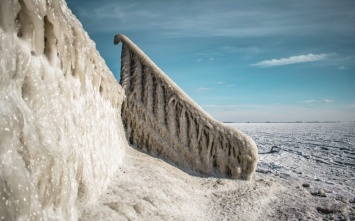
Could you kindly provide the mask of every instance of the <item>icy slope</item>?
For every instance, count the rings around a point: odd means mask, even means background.
[[[282,192],[285,188],[269,179],[262,178],[257,173],[250,182],[246,182],[241,180],[229,179],[221,179],[212,177],[204,178],[192,176],[171,165],[160,159],[152,157],[137,150],[132,148],[128,148],[123,159],[123,163],[116,176],[112,181],[106,191],[96,203],[86,208],[82,213],[80,220],[110,220],[114,221],[143,220],[186,221],[186,220],[199,221],[234,220],[256,221],[263,220],[277,220],[264,217],[275,212],[269,208],[274,205],[275,194]]]
[[[102,59],[80,23],[72,14],[63,0],[48,1],[44,0],[0,0],[0,7],[0,207],[0,215],[2,220],[28,219],[33,220],[76,220],[79,215],[76,208],[96,200],[106,187],[111,177],[118,168],[123,155],[123,147],[126,143],[121,122],[120,113],[121,104],[124,96],[123,91]]]
[[[190,98],[164,73],[131,41],[123,35],[116,35],[114,41],[115,45],[122,41],[121,83],[127,97],[123,105],[122,117],[130,143],[144,150],[153,155],[166,159],[171,162],[186,169],[191,169],[208,175],[215,174],[225,175],[229,177],[250,180],[255,170],[258,157],[256,145],[253,140],[237,130],[228,127],[216,121],[205,112]]]

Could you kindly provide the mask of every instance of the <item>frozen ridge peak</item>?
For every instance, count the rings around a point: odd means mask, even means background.
[[[187,170],[192,170],[207,175],[225,176],[239,179],[250,180],[255,171],[258,158],[257,147],[254,141],[246,135],[215,120],[185,93],[141,50],[130,39],[118,33],[114,38],[114,44],[122,43],[121,66],[121,84],[125,91],[126,97],[122,109],[122,117],[128,140],[133,145],[154,156],[158,156]]]

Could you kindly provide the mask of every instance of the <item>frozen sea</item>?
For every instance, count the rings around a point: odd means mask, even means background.
[[[340,123],[234,123],[226,124],[242,131],[254,139],[259,149],[259,160],[257,172],[262,173],[268,173],[285,178],[291,178],[298,179],[302,182],[319,186],[328,191],[328,194],[341,195],[348,197],[355,197],[355,122],[342,122]],[[274,145],[278,151],[272,153],[270,150]]]

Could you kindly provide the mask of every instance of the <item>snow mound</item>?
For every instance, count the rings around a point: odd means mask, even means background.
[[[126,99],[123,106],[122,116],[128,139],[130,143],[152,155],[165,159],[187,170],[193,170],[203,174],[212,175],[219,175],[250,180],[255,170],[258,157],[256,144],[253,140],[239,131],[226,126],[212,118],[189,97],[132,42],[125,35],[116,35],[114,39],[115,45],[122,41],[121,72],[121,84],[125,91]]]
[[[94,43],[83,29],[81,24],[72,14],[63,0],[48,1],[44,0],[1,0],[0,5],[0,205],[0,216],[2,220],[76,220],[79,216],[77,208],[89,204],[97,199],[106,188],[110,179],[119,167],[126,141],[120,115],[121,106],[124,96],[124,92],[97,51]]]

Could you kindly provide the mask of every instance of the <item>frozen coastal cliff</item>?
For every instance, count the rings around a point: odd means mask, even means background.
[[[255,143],[248,137],[213,120],[204,112],[156,67],[148,59],[136,46],[123,36],[117,36],[116,43],[123,40],[122,69],[122,80],[123,90],[97,51],[94,43],[83,29],[81,24],[72,14],[63,0],[54,1],[36,0],[0,0],[0,208],[0,220],[76,220],[82,216],[80,208],[94,203],[100,198],[123,163],[127,144],[126,133],[130,143],[156,156],[161,157],[182,167],[206,174],[219,174],[249,180],[256,169],[257,151]],[[121,117],[121,106],[124,102],[122,116],[126,129],[125,133]]]
[[[123,147],[126,143],[120,115],[124,92],[97,51],[94,43],[83,29],[81,24],[71,13],[64,1],[26,0],[0,0],[0,202],[0,220],[49,220],[76,220],[78,216],[76,207],[97,199],[106,187],[111,176],[117,169],[123,156]]]
[[[257,147],[253,140],[236,130],[228,127],[216,121],[205,112],[170,79],[131,41],[125,35],[116,35],[114,39],[115,45],[122,41],[121,82],[127,97],[124,103],[122,115],[128,138],[130,143],[154,155],[165,159],[186,169],[192,169],[205,174],[221,174],[229,177],[250,180],[255,170],[257,161]]]

